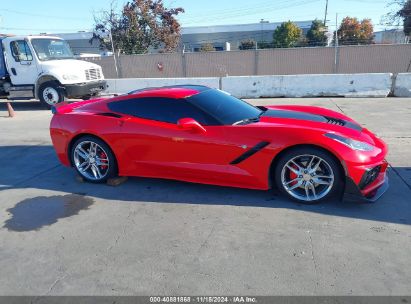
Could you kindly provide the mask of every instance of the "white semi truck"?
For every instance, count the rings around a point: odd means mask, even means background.
[[[67,98],[74,98],[87,99],[98,94],[106,88],[106,84],[102,70],[100,66],[93,63],[75,59],[73,54],[67,42],[59,37],[43,36],[13,36],[13,37],[0,37],[0,98],[6,98],[15,100],[20,99],[39,99],[45,106],[49,108],[55,104],[63,101]]]

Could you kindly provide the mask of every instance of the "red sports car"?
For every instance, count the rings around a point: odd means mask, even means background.
[[[114,176],[135,176],[173,179],[191,182],[265,190],[275,186],[283,193],[293,199],[305,203],[313,203],[344,193],[346,198],[360,198],[367,201],[375,201],[388,189],[386,153],[388,149],[383,141],[351,119],[339,113],[319,107],[289,105],[258,107],[253,106],[222,91],[202,86],[184,85],[139,90],[120,96],[59,105],[52,109],[54,114],[50,126],[51,138],[59,159],[65,166],[73,166],[84,179],[94,183],[103,182]]]

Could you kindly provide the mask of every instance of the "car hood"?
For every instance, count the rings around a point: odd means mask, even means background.
[[[285,120],[289,120],[288,123],[298,125],[302,123],[310,122],[310,126],[323,129],[340,131],[347,128],[361,133],[363,129],[359,124],[348,117],[344,115],[334,111],[319,107],[305,106],[267,106],[265,111],[261,116],[261,122],[276,122]]]
[[[271,106],[259,107],[266,111],[261,115],[258,123],[261,127],[265,127],[271,136],[278,136],[278,133],[269,131],[278,128],[289,131],[286,136],[291,137],[295,136],[296,132],[292,132],[293,129],[302,129],[307,131],[318,132],[323,134],[328,133],[336,133],[349,138],[367,143],[379,148],[372,153],[384,151],[387,152],[387,147],[385,143],[374,134],[350,118],[343,114],[325,108],[309,106],[304,106],[286,105],[284,106]],[[313,134],[305,132],[302,134]]]

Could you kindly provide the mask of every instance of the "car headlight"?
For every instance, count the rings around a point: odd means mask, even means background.
[[[65,74],[62,76],[64,80],[78,80],[79,78],[79,76],[74,74]]]
[[[364,151],[372,151],[375,147],[367,143],[338,135],[334,133],[326,133],[325,136],[341,143],[349,147],[353,150]]]

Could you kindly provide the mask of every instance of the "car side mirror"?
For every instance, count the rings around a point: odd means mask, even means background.
[[[183,130],[195,132],[200,133],[205,133],[206,131],[206,130],[200,123],[195,120],[191,118],[183,118],[179,120],[178,120],[177,124],[179,128]]]

